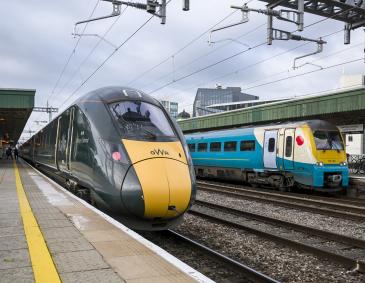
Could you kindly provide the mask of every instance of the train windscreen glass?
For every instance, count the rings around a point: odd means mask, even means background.
[[[165,139],[176,139],[176,136],[166,116],[160,108],[148,103],[137,101],[126,101],[122,102],[117,102],[108,105],[121,130],[124,138],[148,140]]]
[[[317,150],[343,150],[344,148],[342,140],[339,132],[335,131],[315,131],[314,133],[314,137],[316,145]]]

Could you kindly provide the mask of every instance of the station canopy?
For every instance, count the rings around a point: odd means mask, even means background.
[[[320,119],[325,120],[339,126],[344,126],[362,125],[362,129],[350,132],[359,132],[363,133],[363,127],[365,124],[365,86],[321,94],[300,97],[240,109],[197,117],[178,121],[178,123],[184,133],[199,132],[244,126],[262,125],[270,123],[276,123],[286,121],[297,121],[315,119]]]
[[[33,109],[34,105],[34,98],[36,90],[30,89],[6,89],[0,88],[0,139],[3,143],[7,144],[7,143],[15,145],[17,142]]]

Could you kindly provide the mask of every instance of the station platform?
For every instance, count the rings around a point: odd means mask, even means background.
[[[111,282],[210,282],[212,281],[123,225],[70,193],[23,161],[0,160],[0,282],[86,282],[90,283]]]

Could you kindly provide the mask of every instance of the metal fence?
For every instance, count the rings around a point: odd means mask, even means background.
[[[350,173],[355,174],[365,174],[365,154],[361,155],[348,155],[348,166],[350,170]]]

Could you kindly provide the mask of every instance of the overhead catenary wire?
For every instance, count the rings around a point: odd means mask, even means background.
[[[206,57],[216,52],[220,49],[231,44],[233,42],[229,42],[229,43],[224,44],[194,59],[179,67],[174,69],[174,73],[175,75],[177,71],[185,68],[191,65],[205,57]],[[264,23],[248,31],[236,38],[237,40],[242,38],[252,33],[265,26],[267,24],[265,23]],[[168,74],[161,76],[153,81],[155,82],[159,81],[169,76],[169,74]],[[143,88],[151,84],[149,83],[148,83],[140,87]],[[174,79],[172,80],[175,80],[175,76]]]
[[[81,40],[81,35],[76,42],[75,45],[67,59],[65,64],[54,86],[49,98],[48,99],[52,98],[51,97],[54,93],[66,70],[71,60],[71,59],[75,53],[78,46]],[[90,15],[89,14],[89,19],[91,18],[96,10],[97,6],[98,7],[100,0],[97,0]],[[81,34],[85,34],[84,33],[88,25],[88,23],[86,23],[83,29]]]
[[[208,29],[203,32],[196,37],[194,38],[182,47],[172,54],[160,62],[148,69],[146,71],[139,75],[134,78],[126,84],[128,86],[132,84],[137,81],[144,76],[157,68],[167,62],[187,48],[191,45],[197,41],[210,31],[212,29],[218,25],[223,22],[237,12],[238,12],[238,10],[234,10],[236,11],[231,12],[217,23],[212,26]],[[249,2],[253,1],[254,0],[250,0]]]
[[[145,26],[151,21],[154,16],[153,14],[152,16],[147,19],[141,26],[129,36],[107,57],[103,61],[84,81],[63,101],[59,107],[62,107],[77,91],[97,73],[106,63],[111,57],[113,57],[116,52],[132,38]]]
[[[148,94],[152,94],[168,86],[185,79],[210,68],[224,62],[242,54],[246,52],[261,46],[265,44],[267,42],[265,41],[264,43],[258,44],[253,47],[243,51],[241,51],[225,58],[218,61],[193,72],[183,76],[170,82],[166,83],[159,87],[149,92],[148,93]],[[317,21],[307,25],[303,28],[306,28],[312,26],[330,19],[339,14],[337,12],[334,16]],[[341,12],[342,13],[348,12],[355,8],[354,7]],[[297,30],[293,31],[294,32]]]
[[[302,73],[287,77],[279,79],[269,82],[256,85],[249,87],[241,89],[243,90],[247,90],[276,83],[290,79],[306,75],[333,68],[345,65],[363,60],[363,57],[357,59],[355,59],[340,63],[332,65],[325,67],[320,68],[322,69],[318,69]]]
[[[224,58],[220,60],[208,65],[193,72],[186,75],[182,76],[175,80],[167,83],[149,92],[148,93],[148,94],[152,94],[168,86],[177,82],[185,79],[194,75],[210,68],[217,65],[229,60],[233,59],[233,58],[245,53],[249,51],[251,51],[266,44],[266,42],[263,42],[247,49],[241,51],[230,56]]]
[[[208,81],[203,84],[195,85],[195,86],[184,89],[185,90],[195,88],[201,85],[205,85],[210,82],[220,80],[224,78],[228,77],[232,75],[237,75],[238,73],[256,66],[263,63],[267,62],[281,56],[291,52],[304,46],[310,44],[310,42],[306,42],[292,48],[276,54],[271,56],[269,56],[263,59],[253,63],[240,68],[222,75],[214,78]],[[325,38],[336,34],[343,31],[342,29],[338,30],[338,31],[322,36],[322,38]],[[281,73],[285,73],[289,70],[284,70],[286,71],[280,72]]]
[[[347,51],[353,49],[362,45],[362,43],[359,43],[344,49],[342,49],[332,53],[313,60],[305,63],[304,65],[306,64],[313,65],[315,65],[313,63],[324,59],[330,57],[334,56]],[[271,77],[277,76],[281,74],[288,73],[289,73],[293,70],[291,69],[287,69],[280,72],[272,74],[268,76],[251,82],[246,84],[248,85],[261,81],[263,81]],[[316,66],[320,68],[324,68],[322,66],[316,65],[314,66]]]
[[[292,51],[305,45],[309,43],[304,43],[286,51],[277,54],[273,56],[271,56],[259,61],[229,73],[222,76],[217,77],[203,84],[196,85],[182,90],[187,90],[195,88],[206,84],[212,81],[216,81],[217,80],[239,72],[247,69],[262,63],[268,61]],[[361,43],[360,43],[353,46],[328,54],[317,59],[315,59],[309,62],[311,63],[322,60],[326,58],[334,56],[340,53],[342,53],[350,50],[361,45]],[[285,73],[293,72],[296,70],[288,69],[283,71],[273,74],[250,83],[248,84],[251,84],[255,82],[265,80],[271,77],[279,75]],[[342,29],[335,32],[322,36],[324,38],[335,35],[342,31]],[[193,104],[191,103],[189,104],[184,104],[181,106],[190,106]],[[244,91],[247,88],[243,88]]]
[[[81,40],[81,37],[79,37],[74,46],[71,52],[66,61],[65,65],[64,65],[60,74],[51,92],[46,95],[46,100],[48,105],[48,102],[52,97],[54,95],[55,91],[69,64],[73,56],[76,52],[76,50]],[[89,20],[92,17],[96,10],[99,4],[100,0],[97,0],[89,16]],[[84,34],[88,24],[88,22],[84,27],[81,34]],[[39,117],[44,113],[39,113],[39,114],[35,119],[35,120],[39,119]]]
[[[119,20],[120,18],[124,13],[127,10],[128,6],[126,6],[120,14],[112,23],[109,27],[103,34],[88,54],[79,65],[75,72],[71,75],[70,79],[66,82],[58,93],[57,95],[59,96],[69,84],[75,77],[80,71],[82,67],[89,59],[96,50],[97,48],[105,38],[108,34],[113,28]]]

